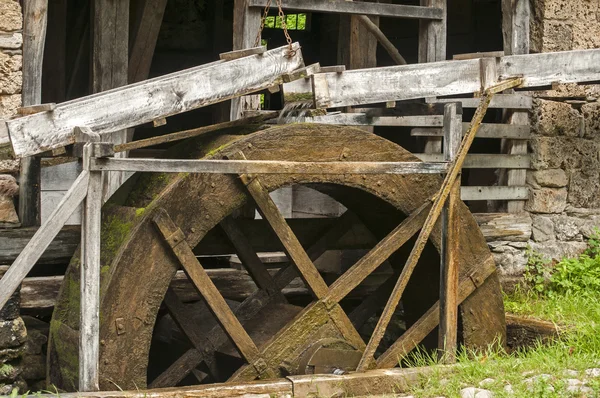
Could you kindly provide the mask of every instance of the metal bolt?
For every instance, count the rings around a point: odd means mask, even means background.
[[[196,232],[196,228],[193,227],[190,229],[192,233],[195,233]]]
[[[100,343],[103,347],[106,343],[105,344],[105,340],[102,339],[101,341],[100,339]]]
[[[205,217],[205,219],[208,219],[206,220],[210,219],[210,215],[207,214]]]
[[[250,143],[246,146],[249,148],[252,148],[253,147],[252,143]]]

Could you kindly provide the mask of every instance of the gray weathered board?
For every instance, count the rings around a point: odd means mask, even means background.
[[[53,111],[43,112],[6,121],[7,126],[15,154],[20,157],[32,155],[73,143],[74,139],[73,128],[83,126],[89,127],[95,133],[106,134],[205,106],[271,87],[279,81],[281,76],[303,66],[303,62],[299,44],[294,43],[296,54],[292,57],[286,57],[288,46],[276,48],[261,54],[230,61],[219,61],[152,79],[59,104]]]
[[[459,61],[449,61],[378,68],[350,70],[340,74],[336,73],[317,74],[313,76],[315,101],[318,108],[330,108],[441,96],[458,95],[479,92],[482,87],[481,59]],[[578,83],[600,81],[600,69],[596,67],[600,62],[600,49],[526,55],[506,56],[495,60],[498,79],[503,80],[516,77],[523,77],[523,88],[543,87],[558,83]]]
[[[445,16],[442,8],[405,5],[397,4],[386,4],[370,2],[355,2],[344,0],[282,0],[282,8],[300,11],[323,13],[347,14],[416,19],[430,19],[441,20]],[[264,8],[267,4],[269,0],[249,0],[249,6]]]

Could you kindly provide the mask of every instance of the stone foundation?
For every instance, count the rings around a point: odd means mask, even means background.
[[[532,158],[532,170],[528,171],[527,183],[531,190],[530,200],[526,203],[526,210],[531,216],[531,233],[528,239],[517,242],[503,241],[489,242],[505,280],[515,280],[524,272],[526,261],[525,250],[528,245],[547,259],[557,260],[578,255],[586,249],[586,241],[600,224],[600,86],[581,86],[573,84],[555,87],[551,90],[535,93],[531,121],[533,137],[529,148]],[[600,44],[600,0],[536,0],[532,2],[531,53],[598,48]]]

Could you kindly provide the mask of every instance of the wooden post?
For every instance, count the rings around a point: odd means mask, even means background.
[[[420,5],[430,7],[438,7],[444,10],[443,20],[420,20],[419,25],[418,62],[421,63],[445,61],[446,57],[447,33],[447,15],[446,0],[420,0]],[[425,139],[424,153],[433,154],[442,152],[442,137],[430,137]]]
[[[128,83],[129,12],[130,6],[130,0],[93,0],[93,49],[92,72],[92,88],[95,93],[123,86]],[[106,173],[103,196],[105,201],[121,185],[124,180],[125,173]],[[128,130],[112,133],[111,142],[117,144],[122,144],[129,141]],[[125,152],[118,157],[126,157]]]
[[[40,104],[41,100],[43,57],[46,33],[48,0],[24,0],[23,54],[23,74],[22,103],[24,107]],[[40,225],[41,220],[40,187],[41,159],[37,157],[21,158],[20,173],[19,214],[22,226],[26,227]]]
[[[261,9],[248,6],[248,0],[234,0],[233,30],[233,50],[240,50],[255,47],[255,42],[260,28],[261,16]],[[235,120],[241,118],[244,111],[251,110],[260,110],[260,95],[250,95],[239,98],[231,99],[230,120]]]
[[[504,48],[505,55],[520,55],[529,53],[530,41],[530,4],[529,0],[502,0],[503,26]],[[502,149],[503,153],[514,155],[522,155],[527,154],[527,141],[521,140],[504,140]],[[510,186],[523,186],[526,182],[526,170],[521,169],[517,170],[508,170],[506,177],[506,183]],[[508,118],[509,123],[515,125],[529,125],[529,115],[528,111],[518,110],[513,111],[509,111]],[[509,201],[507,205],[507,210],[510,214],[524,211],[525,201]]]
[[[458,320],[459,266],[457,262],[459,229],[458,206],[460,202],[460,194],[461,176],[459,172],[442,212],[442,223],[440,289],[440,311],[438,345],[440,357],[445,363],[454,363],[456,359]],[[462,109],[458,103],[445,104],[444,111],[444,157],[446,162],[455,162],[462,140]]]
[[[79,392],[99,391],[99,318],[100,296],[100,255],[101,217],[103,176],[101,171],[89,171],[90,160],[94,155],[94,143],[90,142],[84,145],[83,162],[84,170],[89,172],[89,180],[82,221],[81,254],[83,261],[81,265],[80,280],[81,299],[80,310],[79,350]]]

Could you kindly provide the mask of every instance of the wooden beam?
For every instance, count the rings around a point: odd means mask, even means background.
[[[298,51],[294,57],[286,59],[287,46],[271,50],[263,54],[227,62],[220,61],[178,72],[135,84],[56,105],[55,112],[46,112],[7,121],[15,155],[23,157],[74,143],[73,129],[84,124],[98,134],[106,134],[219,102],[241,95],[262,90],[274,85],[283,74],[289,73],[302,66],[302,58],[298,43],[293,46]]]
[[[445,363],[456,363],[458,333],[459,267],[458,261],[460,230],[460,223],[459,212],[461,189],[461,174],[458,174],[449,194],[441,215],[442,226],[440,266],[440,287],[439,296],[440,310],[438,338],[438,348],[441,360]],[[444,119],[444,152],[445,160],[449,162],[455,162],[460,149],[462,137],[462,110],[455,103],[445,104]]]
[[[440,160],[434,163],[422,162],[306,162],[255,160],[214,160],[210,159],[200,160],[152,159],[132,158],[128,159],[107,158],[92,160],[92,170],[109,171],[133,171],[177,173],[182,172],[228,174],[433,174],[444,173],[447,169],[447,165]]]
[[[311,117],[305,117],[304,122],[313,123],[352,126],[399,126],[408,127],[441,127],[443,123],[443,116],[369,116],[364,113],[333,113],[328,115]]]
[[[89,174],[87,171],[83,171],[43,225],[39,228],[20,254],[0,281],[0,308],[2,308],[10,297],[18,287],[21,282],[33,267],[56,236],[69,218],[83,200],[87,193]]]
[[[518,140],[529,140],[531,137],[531,127],[528,125],[511,125],[492,123],[483,123],[477,135],[477,138],[485,138],[504,139],[508,138]],[[436,137],[443,137],[442,129],[437,128],[416,128],[411,130],[411,136]],[[469,123],[463,123],[462,126],[463,133],[466,133],[469,127]]]
[[[494,97],[490,105],[490,109],[521,109],[525,110],[532,109],[533,105],[532,97],[528,95],[517,93],[511,94],[499,94]],[[479,102],[479,98],[427,98],[426,103],[445,103],[460,102],[463,108],[477,108]]]
[[[395,66],[361,70],[351,70],[340,73],[325,73],[323,78],[327,88],[315,87],[315,97],[319,98],[316,105],[321,108],[351,106],[430,97],[469,94],[480,91],[482,83],[480,60],[449,61],[414,65]],[[600,63],[600,49],[511,56],[501,57],[497,63],[498,76],[500,80],[523,76],[522,88],[541,87],[557,83],[580,83],[600,81],[600,71],[591,66]]]
[[[127,85],[128,81],[129,43],[129,20],[130,0],[93,0],[92,55],[92,93],[98,93]],[[103,200],[105,201],[118,189],[125,179],[125,173],[117,172],[110,172],[103,175],[104,180],[103,187]],[[119,144],[128,142],[132,137],[126,129],[112,132],[109,137],[105,137],[104,141]],[[126,153],[119,153],[117,157],[126,157]]]
[[[308,12],[341,14],[362,15],[399,18],[418,19],[428,19],[439,20],[443,18],[443,12],[440,8],[402,5],[394,4],[359,2],[351,2],[343,0],[330,0],[326,1],[318,0],[282,0],[282,7],[285,9]],[[252,7],[258,7],[263,8],[267,5],[267,0],[250,0],[248,4]]]
[[[167,4],[167,0],[141,0],[140,5],[139,18],[139,22],[132,34],[129,58],[128,73],[128,83],[134,83],[148,79],[157,41],[165,10]]]
[[[100,341],[99,333],[100,325],[100,270],[101,244],[100,240],[102,227],[101,216],[103,189],[103,177],[102,172],[92,170],[89,174],[89,180],[87,190],[87,195],[84,202],[84,214],[82,225],[81,247],[83,261],[81,265],[80,282],[80,295],[81,299],[80,310],[79,337],[79,391],[99,391],[99,381]],[[84,145],[84,171],[89,165],[88,160],[93,156],[94,144],[90,142]]]
[[[469,154],[463,165],[463,168],[512,169],[530,169],[530,155],[513,155],[481,154]],[[443,161],[443,155],[439,154],[413,154],[424,162],[439,162]]]
[[[397,48],[394,45],[385,35],[380,29],[379,26],[369,19],[369,16],[361,15],[357,17],[363,25],[377,40],[381,45],[388,53],[395,63],[399,65],[406,65],[407,63],[403,56],[399,52]]]
[[[24,0],[23,48],[23,73],[22,102],[23,106],[29,106],[41,104],[42,100],[42,86],[43,58],[47,26],[48,0]],[[22,226],[26,227],[40,225],[41,219],[41,192],[40,187],[41,181],[41,157],[26,157],[21,160],[19,178],[19,201],[18,212]]]

